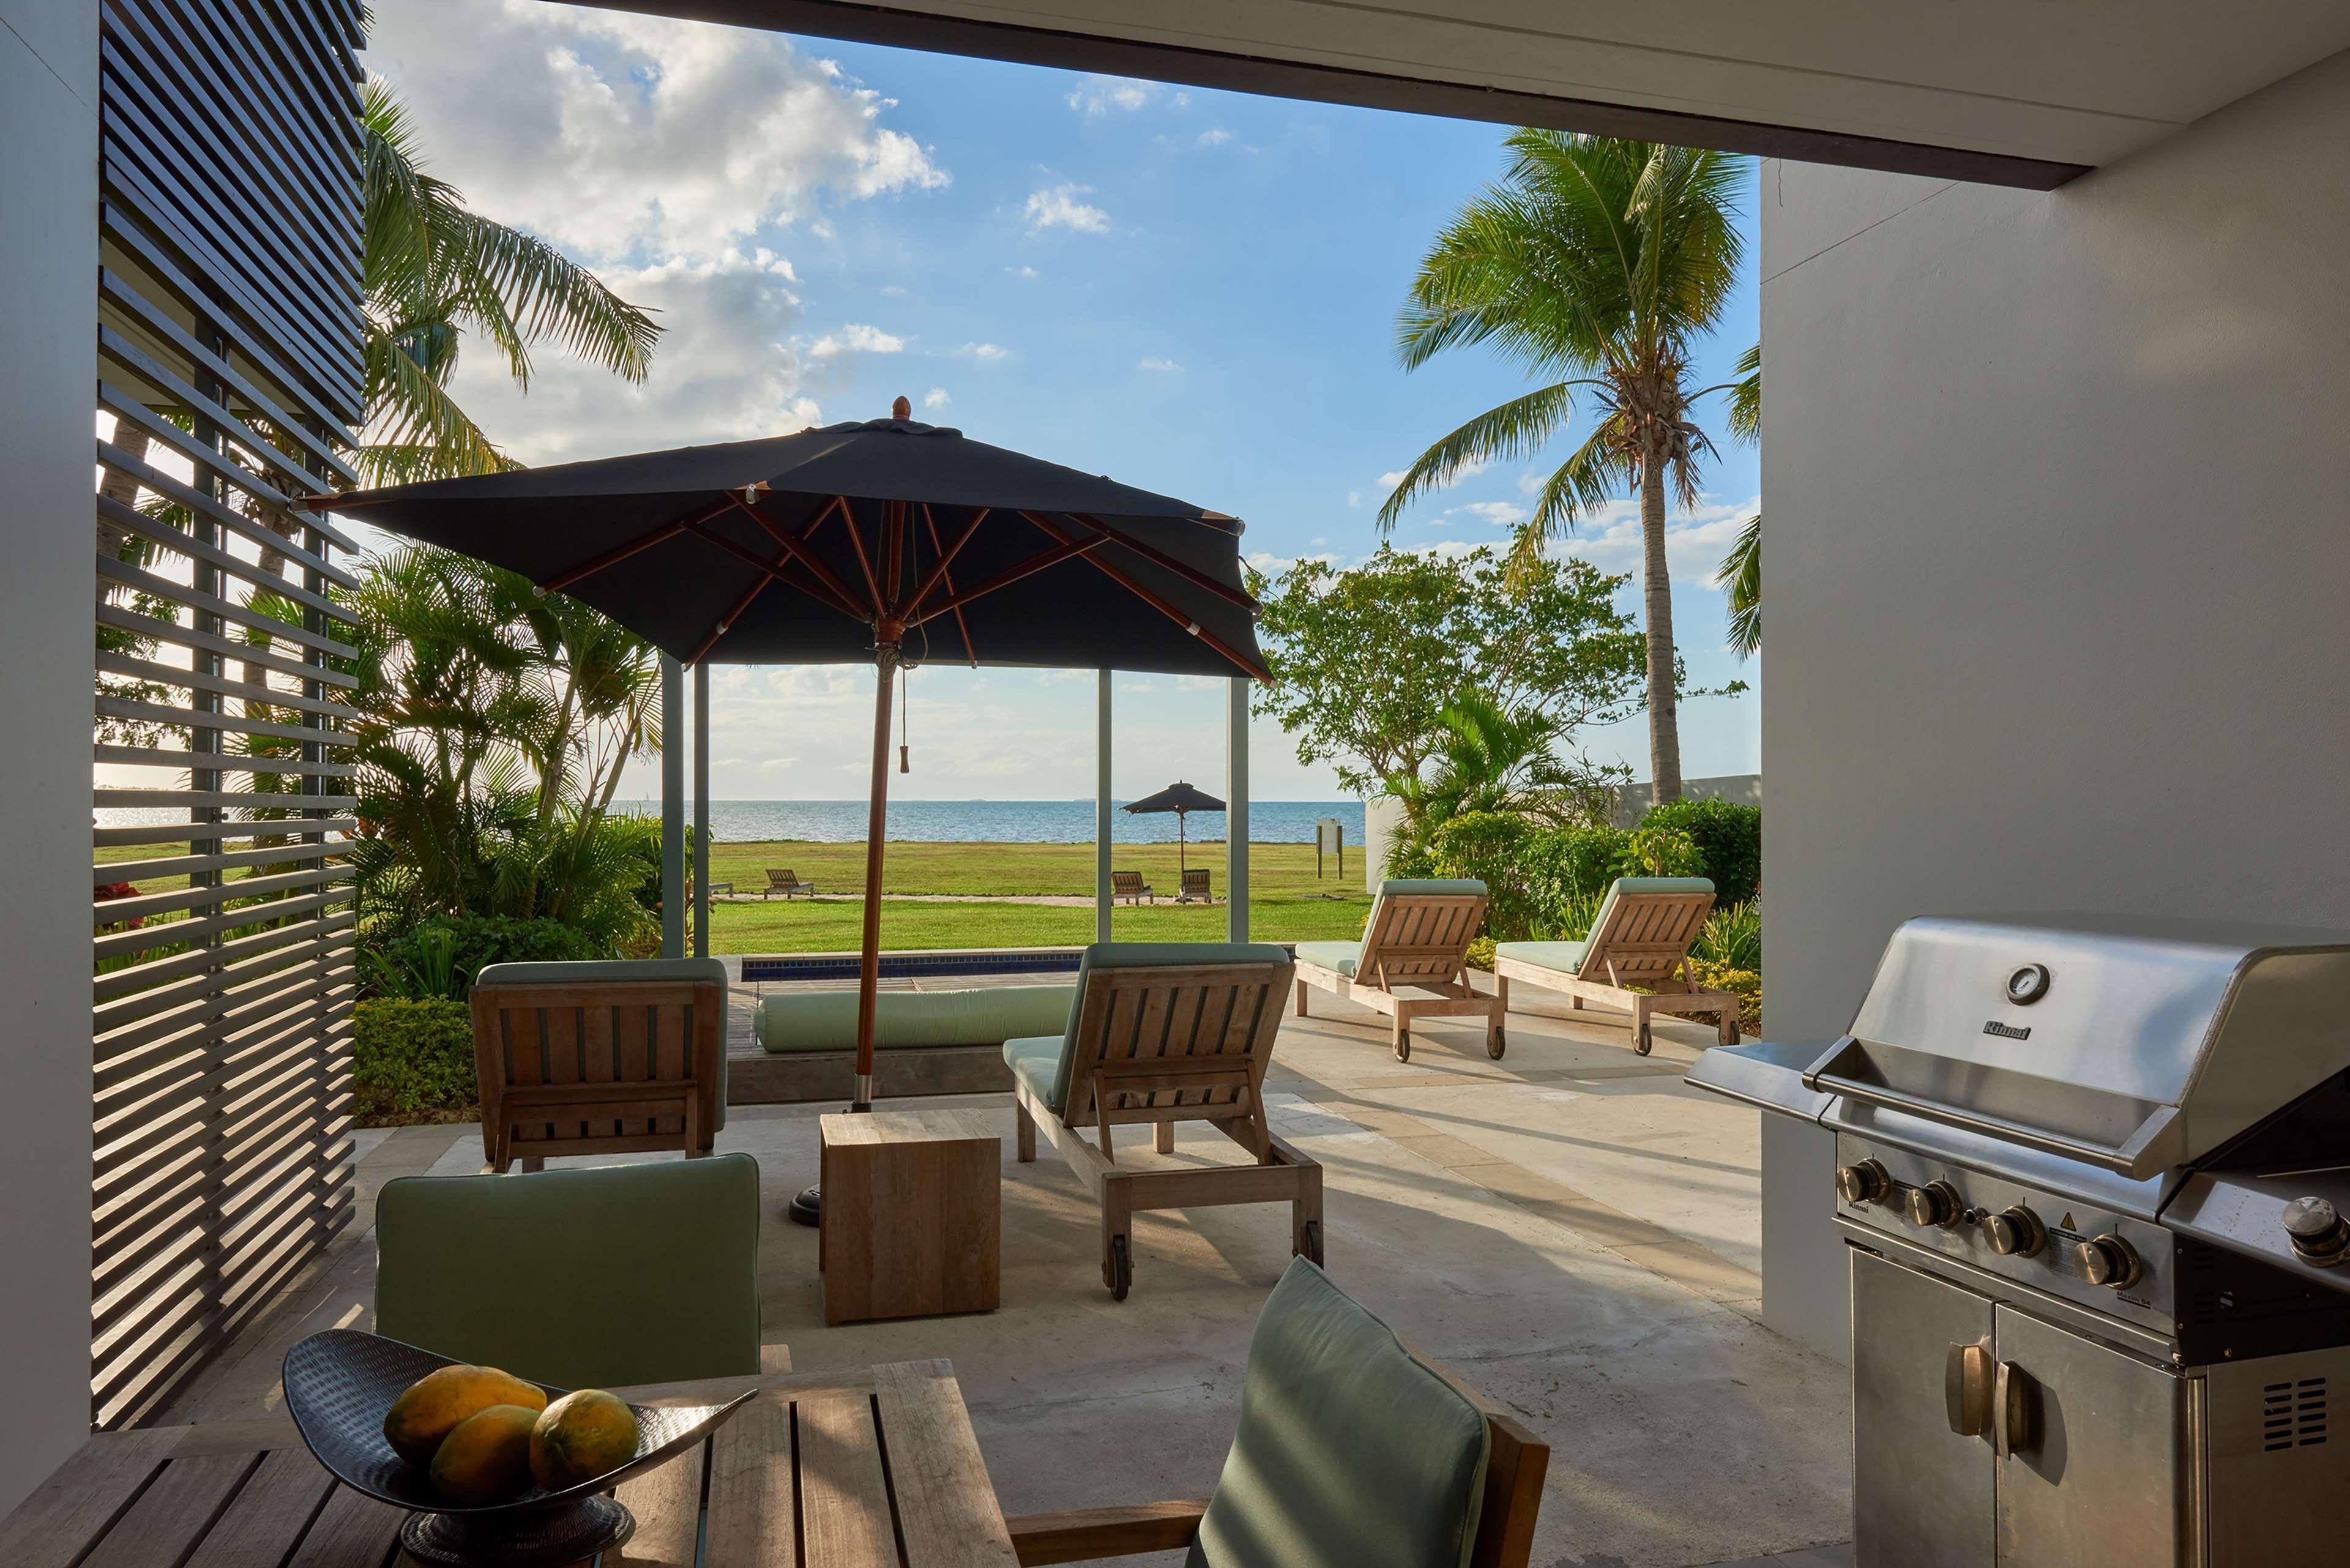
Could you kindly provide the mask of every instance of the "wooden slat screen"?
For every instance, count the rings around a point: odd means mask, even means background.
[[[101,261],[96,368],[98,566],[93,888],[93,1422],[120,1427],[159,1411],[348,1219],[349,1019],[356,991],[347,836],[357,826],[348,751],[351,653],[332,597],[350,541],[285,504],[297,495],[356,479],[346,461],[361,410],[359,7],[349,0],[103,0],[100,51]]]

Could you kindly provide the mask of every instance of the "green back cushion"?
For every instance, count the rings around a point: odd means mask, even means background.
[[[1254,962],[1284,969],[1293,963],[1288,950],[1279,945],[1261,943],[1094,943],[1085,949],[1071,1002],[1063,1020],[1064,1048],[1048,1104],[1058,1110],[1066,1108],[1075,1069],[1074,1045],[1088,979],[1096,971]]]
[[[942,991],[877,992],[875,1044],[881,1048],[997,1044],[1010,1038],[1060,1033],[1066,1027],[1076,986],[1065,984],[978,987]],[[767,1053],[781,1054],[844,1050],[855,1046],[858,994],[853,990],[774,993],[761,1000],[754,1024],[758,1043]]]
[[[599,1387],[755,1373],[760,1369],[757,1246],[760,1210],[758,1167],[750,1155],[733,1154],[703,1158],[505,1176],[414,1177],[388,1181],[378,1200],[377,1333],[444,1355],[569,1387]]]
[[[1251,1343],[1237,1435],[1187,1560],[1187,1568],[1361,1568],[1369,1564],[1461,1568],[1473,1546],[1491,1442],[1484,1417],[1461,1393],[1409,1355],[1385,1324],[1338,1290],[1320,1270],[1302,1258],[1294,1261],[1267,1302]]]
[[[1606,952],[1596,940],[1613,916],[1619,895],[1702,892],[1711,896],[1716,889],[1709,878],[1675,877],[1619,877],[1611,884],[1586,935],[1587,950],[1583,956],[1579,972],[1583,979],[1604,979],[1606,974]]]

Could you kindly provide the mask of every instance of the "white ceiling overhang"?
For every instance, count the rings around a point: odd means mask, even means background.
[[[2350,47],[2350,2],[2321,0],[1681,0],[1678,5],[1601,5],[1593,0],[1456,0],[1412,5],[1361,0],[929,0],[920,4],[856,4],[844,0],[603,0],[617,8],[1286,96],[1686,142],[1807,160],[2045,189],[2144,146],[2248,93]]]

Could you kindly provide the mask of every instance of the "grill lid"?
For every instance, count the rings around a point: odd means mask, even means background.
[[[2350,1065],[2350,932],[2105,916],[2057,916],[1996,919],[1916,919],[1896,931],[1848,1035],[1802,1075],[1808,1088],[2064,1156],[2138,1179],[2192,1161]]]

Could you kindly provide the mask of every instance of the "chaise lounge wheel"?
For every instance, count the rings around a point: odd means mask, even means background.
[[[1110,1244],[1107,1282],[1114,1300],[1121,1302],[1127,1299],[1130,1289],[1132,1275],[1129,1237],[1123,1235],[1112,1237]]]
[[[1393,1045],[1393,1054],[1398,1062],[1408,1062],[1410,1057],[1410,1038],[1409,1033],[1400,1033],[1396,1036]]]
[[[1306,1221],[1304,1226],[1304,1246],[1293,1251],[1307,1258],[1317,1266],[1326,1266],[1323,1240],[1322,1222],[1318,1220]]]
[[[1649,1027],[1644,1024],[1637,1032],[1632,1044],[1636,1054],[1646,1056],[1651,1053],[1653,1043],[1652,1036]]]
[[[1488,1034],[1487,1049],[1490,1059],[1502,1060],[1507,1049],[1506,1032],[1496,1028]]]

